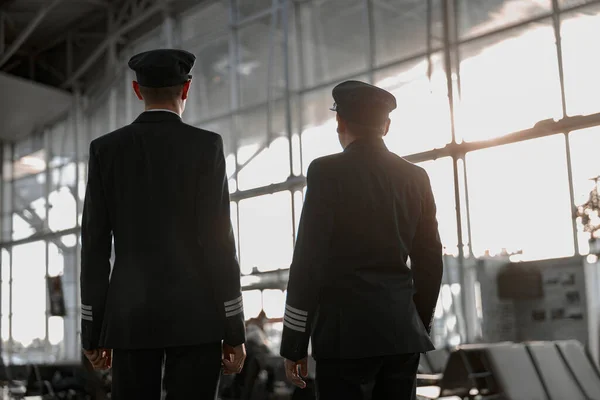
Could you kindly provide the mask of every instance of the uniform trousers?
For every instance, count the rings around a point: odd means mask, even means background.
[[[316,359],[316,388],[318,400],[332,400],[336,399],[353,400],[416,400],[416,376],[420,358],[420,353],[407,354],[355,359]]]
[[[111,399],[116,400],[174,400],[203,399],[210,400],[216,399],[221,370],[221,343],[211,343],[196,346],[176,347],[161,349],[135,350],[113,350],[112,371],[112,386]]]

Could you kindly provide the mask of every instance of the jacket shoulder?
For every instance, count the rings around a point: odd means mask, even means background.
[[[214,143],[215,144],[222,144],[223,139],[221,135],[215,132],[207,130],[187,124],[188,123],[181,123],[185,130],[191,134],[196,135],[199,139]]]
[[[101,150],[107,147],[109,147],[118,142],[119,137],[120,137],[125,133],[132,131],[132,125],[127,125],[117,129],[113,131],[100,136],[98,138],[94,139],[90,142],[90,149],[95,149],[96,151]]]
[[[411,162],[400,156],[394,153],[390,152],[393,156],[393,160],[395,161],[396,166],[402,168],[405,175],[413,176],[416,179],[422,181],[429,181],[428,174],[424,168]]]
[[[140,132],[141,125],[130,124],[103,135],[91,141],[90,148],[99,151],[116,146],[121,140],[129,135]],[[186,137],[196,139],[204,144],[209,143],[218,148],[222,148],[222,137],[217,133],[199,128],[182,122],[179,127],[179,131],[186,134]]]
[[[336,169],[339,165],[343,163],[343,153],[337,153],[317,158],[312,161],[309,166],[307,175],[318,171],[322,173]]]

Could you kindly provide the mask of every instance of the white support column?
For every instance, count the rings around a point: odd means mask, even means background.
[[[78,283],[80,274],[80,254],[81,248],[79,238],[77,236],[77,243],[74,249],[75,254],[71,257],[64,256],[65,262],[64,269],[73,271],[75,284],[71,293],[74,293],[73,298],[69,299],[65,295],[65,306],[68,311],[67,317],[64,320],[65,357],[70,360],[75,360],[79,359],[81,355],[79,335],[79,320],[80,288]],[[79,88],[75,88],[73,98],[74,116],[73,129],[76,152],[76,215],[77,227],[81,226],[79,216],[81,212],[83,202],[79,192],[85,190],[86,155],[89,142],[89,130],[85,123],[83,109],[85,99],[81,96],[81,92]],[[68,285],[64,285],[63,289],[65,294],[70,292],[66,290]],[[69,265],[68,260],[74,262],[74,265]],[[71,306],[73,311],[69,312],[69,306]]]

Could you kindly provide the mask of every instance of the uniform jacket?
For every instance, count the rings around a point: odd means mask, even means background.
[[[224,340],[231,345],[242,344],[245,338],[239,267],[230,219],[230,206],[222,138],[217,134],[186,125],[177,114],[165,111],[143,112],[132,124],[94,140],[90,145],[88,178],[82,221],[81,283],[82,344],[85,350],[101,347],[124,349],[146,349],[193,345]],[[111,242],[114,238],[114,265],[111,273]]]
[[[307,191],[289,278],[281,352],[282,357],[295,361],[305,358],[310,335],[312,338],[312,355],[316,358],[360,358],[428,351],[433,349],[429,334],[442,279],[442,246],[439,238],[435,204],[428,176],[423,169],[388,151],[382,139],[362,139],[352,143],[341,153],[317,159],[310,165],[307,175]]]

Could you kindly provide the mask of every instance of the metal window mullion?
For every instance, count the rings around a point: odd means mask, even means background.
[[[240,94],[238,69],[239,65],[239,42],[238,29],[236,24],[238,19],[237,7],[236,0],[229,0],[229,45],[230,81],[230,103],[232,112],[228,120],[233,142],[233,149],[235,168],[233,177],[236,181],[236,193],[238,190],[238,178],[237,174],[239,167],[238,152],[239,146],[238,123],[237,118],[234,116],[239,107],[239,98]],[[240,216],[240,201],[236,201],[237,232],[238,246],[238,261],[241,266],[242,261],[241,242],[240,227],[241,223]]]
[[[299,87],[303,88],[305,84],[305,75],[304,54],[302,34],[302,28],[299,3],[293,2],[294,6],[294,13],[295,35],[296,45],[298,56],[299,72],[298,76],[299,82]],[[303,114],[303,95],[299,93],[297,100],[298,133],[299,139],[300,175],[302,175],[304,170],[303,151],[302,146]]]
[[[432,21],[433,7],[432,0],[427,0],[426,15],[426,26],[427,24],[426,32],[426,55],[428,67],[427,68],[427,75],[429,83],[431,84],[432,72],[433,72],[432,59],[432,40],[433,32],[432,34],[433,25]]]
[[[376,33],[375,29],[374,6],[372,0],[364,0],[364,9],[366,14],[367,30],[368,34],[366,40],[367,49],[368,49],[366,56],[367,56],[368,75],[369,83],[373,84],[375,79],[374,76],[374,71],[376,64]]]
[[[272,128],[273,108],[273,93],[272,91],[273,85],[270,84],[270,80],[273,75],[275,54],[275,33],[277,26],[277,19],[278,15],[277,8],[277,0],[272,0],[270,17],[269,38],[269,43],[266,86],[267,84],[267,107],[266,116],[267,120],[266,139],[266,149],[270,147],[273,136]]]
[[[462,318],[457,318],[457,322],[464,328],[459,330],[462,337],[466,336],[467,330],[465,325],[466,323],[464,316],[466,309],[465,280],[465,272],[464,253],[462,235],[462,222],[460,204],[460,193],[458,163],[458,155],[455,150],[456,139],[454,109],[454,103],[452,73],[451,44],[451,40],[450,36],[451,28],[450,24],[454,21],[451,17],[450,0],[442,0],[443,21],[444,53],[444,63],[446,75],[448,100],[450,109],[452,141],[451,154],[453,165],[453,171],[454,191],[457,228],[458,263],[459,277],[461,285],[460,307],[462,311]]]
[[[51,142],[52,144],[52,132],[49,128],[44,131],[44,146],[46,150],[45,155],[45,169],[46,179],[45,186],[46,214],[43,223],[42,232],[49,232],[49,218],[51,207],[49,198],[52,188],[52,171],[50,168],[50,163],[53,156]],[[47,355],[49,348],[49,328],[50,306],[48,293],[46,288],[46,294],[45,325],[45,331],[44,344]],[[45,278],[48,278],[48,270],[49,240],[44,240],[45,248]]]
[[[561,97],[561,102],[563,117],[567,117],[566,100],[564,78],[563,62],[562,51],[562,47],[560,29],[561,21],[560,23],[560,18],[558,0],[552,0],[553,14],[552,13],[553,28],[555,37],[555,41],[558,65],[559,81],[560,85]]]
[[[569,191],[571,210],[572,229],[574,244],[574,254],[581,254],[580,252],[578,240],[578,233],[576,217],[574,216],[574,212],[577,208],[575,201],[575,197],[573,179],[573,169],[570,146],[570,132],[566,132],[564,135],[565,139],[565,145],[567,170]]]
[[[284,41],[282,46],[283,54],[285,89],[285,108],[286,126],[288,141],[289,167],[290,170],[289,177],[293,177],[293,166],[294,156],[292,140],[293,133],[292,130],[292,123],[290,89],[290,64],[289,59],[290,55],[289,46],[289,31],[290,27],[289,20],[289,14],[290,0],[280,0],[283,1],[282,8],[282,24],[281,24],[284,35]],[[293,246],[295,246],[296,234],[296,226],[295,222],[297,217],[295,211],[295,205],[294,192],[290,191],[291,198],[290,203],[291,203],[292,241]]]
[[[465,204],[465,209],[467,225],[467,233],[469,254],[472,256],[475,254],[473,252],[472,239],[471,218],[470,213],[470,206],[468,186],[467,171],[466,155],[462,155],[463,165],[464,184]]]
[[[455,61],[456,85],[458,97],[458,101],[460,102],[462,98],[460,66],[461,61],[460,46],[458,45],[459,41],[459,27],[460,19],[461,15],[459,11],[459,0],[454,0],[454,19],[455,19],[453,36],[454,50]]]
[[[14,340],[13,335],[13,253],[14,255],[13,246],[9,246],[9,250],[10,268],[9,277],[9,317],[8,315],[9,323],[9,362],[12,363],[13,355],[13,344]],[[15,152],[15,143],[13,142],[10,147],[11,151],[11,177],[10,175],[11,194],[9,219],[10,233],[10,240],[13,240],[14,223],[13,219],[16,191],[15,192],[14,174]]]

